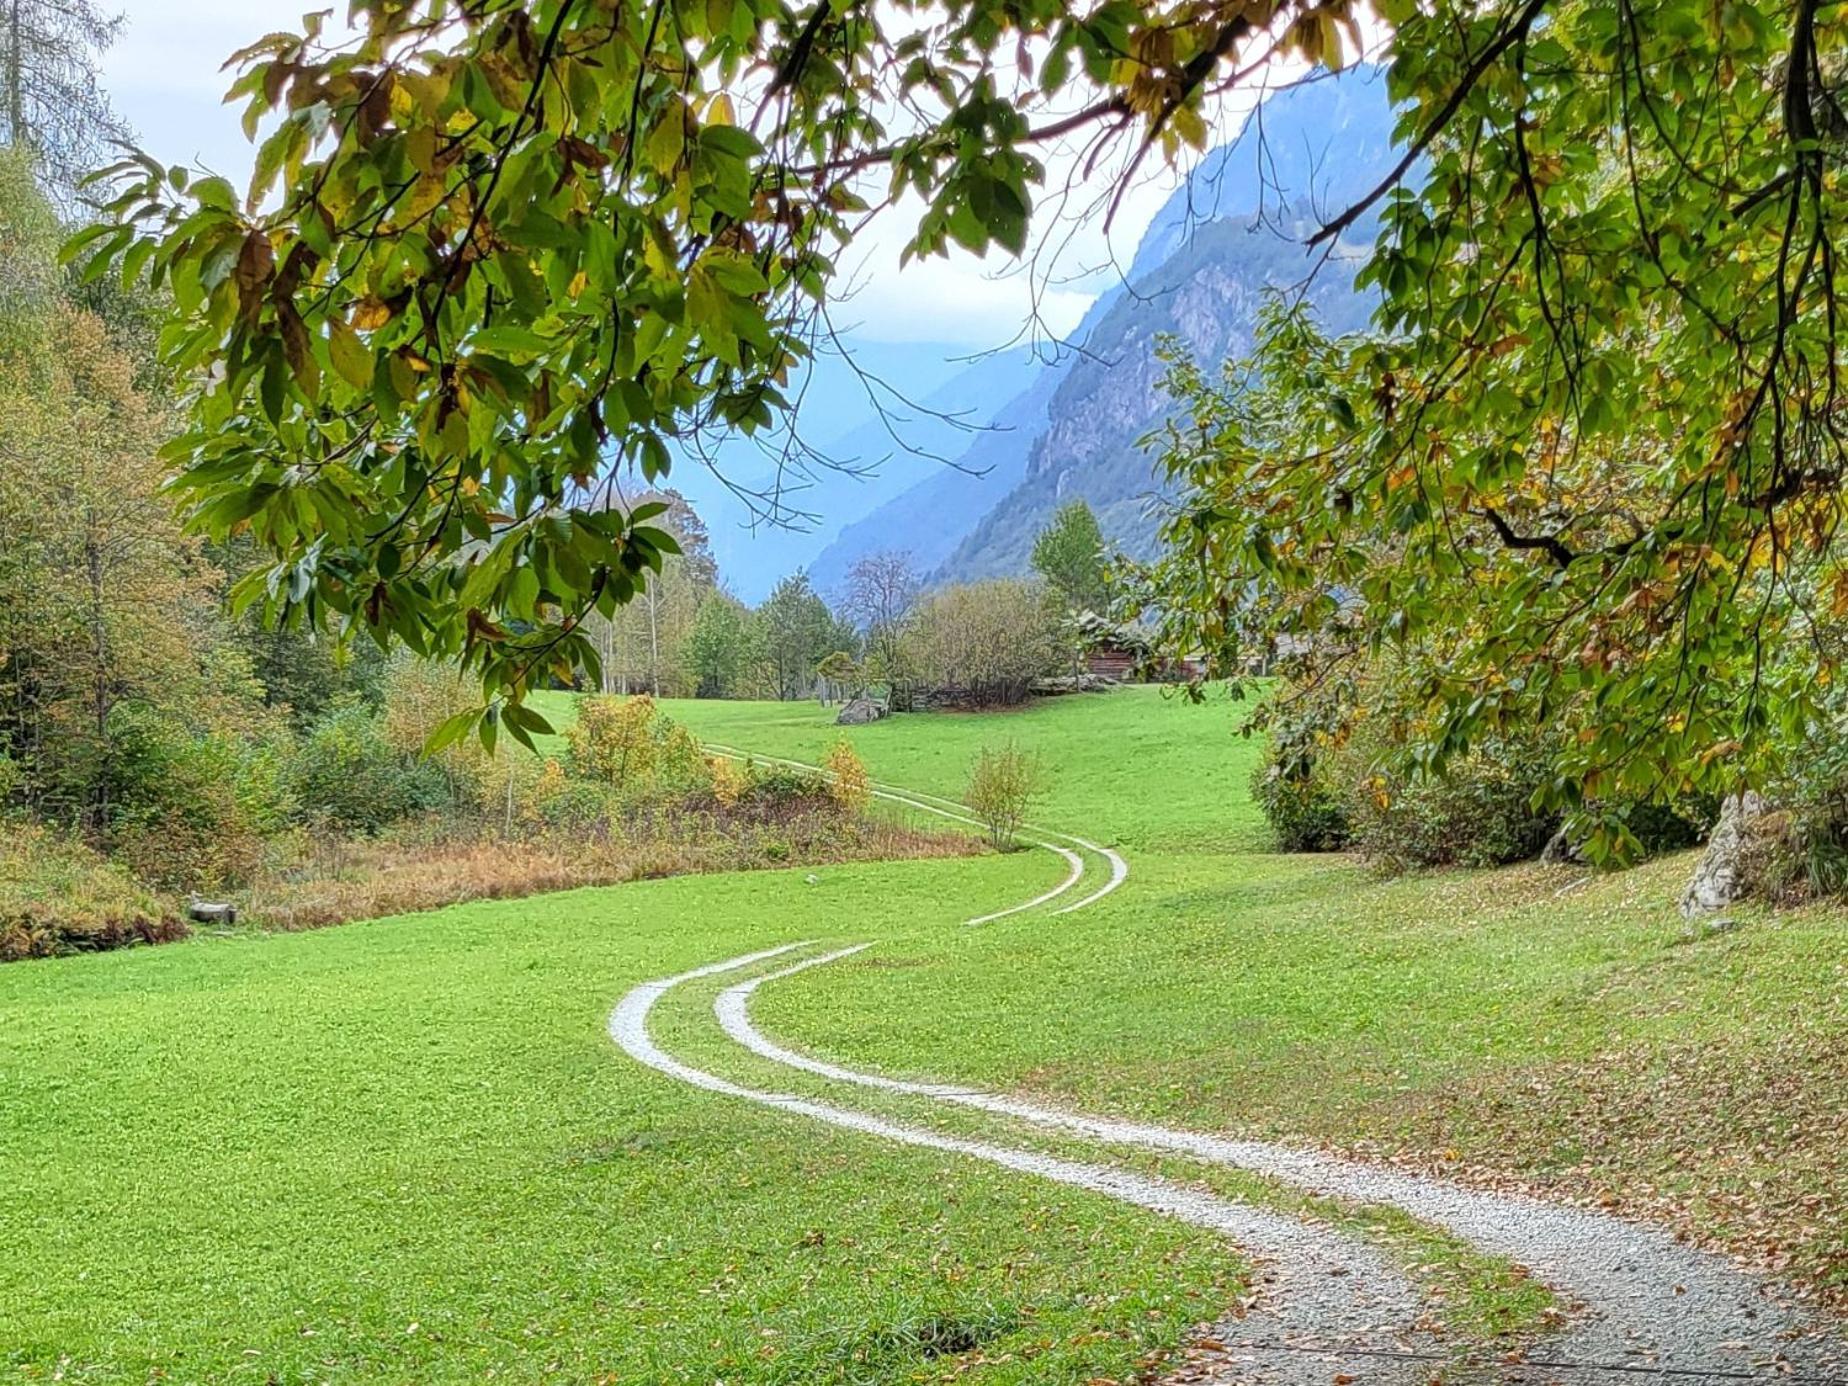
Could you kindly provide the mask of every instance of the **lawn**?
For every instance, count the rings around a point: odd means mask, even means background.
[[[1073,916],[1028,913],[976,930],[955,921],[1045,891],[1064,870],[1047,852],[660,881],[441,911],[306,934],[215,940],[0,969],[0,1359],[18,1380],[526,1380],[735,1383],[1121,1380],[1237,1295],[1245,1267],[1232,1247],[1106,1200],[941,1154],[901,1148],[675,1085],[616,1051],[603,1029],[612,1004],[632,984],[801,937],[879,941],[866,955],[765,988],[754,1014],[778,1038],[864,1066],[1038,1092],[1100,1110],[1369,1147],[1654,1212],[1746,1250],[1773,1242],[1811,1284],[1842,1273],[1845,1175],[1839,1143],[1848,932],[1832,912],[1744,917],[1735,931],[1690,939],[1669,905],[1684,860],[1598,881],[1533,869],[1380,882],[1349,862],[1267,856],[1245,787],[1256,748],[1231,733],[1236,713],[1138,690],[1050,702],[1016,713],[903,717],[851,733],[876,777],[953,796],[977,747],[1011,737],[1042,752],[1054,774],[1035,821],[1121,848],[1133,873],[1119,893]],[[668,708],[707,739],[809,760],[838,734],[814,705],[680,704]],[[710,1026],[707,987],[664,1005],[657,1034],[679,1054],[744,1081],[769,1079]]]

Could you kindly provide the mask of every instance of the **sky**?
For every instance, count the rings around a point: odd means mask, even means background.
[[[1179,179],[1166,169],[1136,182],[1106,235],[1097,217],[1079,217],[1105,188],[1079,187],[1066,217],[1045,219],[1045,250],[1034,265],[1018,265],[1003,255],[984,261],[963,253],[900,268],[904,213],[876,222],[841,261],[848,287],[836,311],[836,325],[858,341],[939,344],[962,351],[994,349],[1024,339],[1069,334],[1090,304],[1129,262],[1141,233]],[[149,153],[165,162],[197,163],[243,184],[253,151],[242,136],[239,108],[221,103],[233,75],[219,70],[227,55],[272,30],[297,28],[310,0],[114,0],[125,21],[121,36],[104,61],[104,77],[112,98]],[[1061,182],[1075,151],[1051,151],[1048,161],[1055,182]]]

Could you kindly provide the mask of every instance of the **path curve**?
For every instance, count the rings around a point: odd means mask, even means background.
[[[1429,1377],[1430,1357],[1442,1347],[1419,1333],[1422,1299],[1408,1280],[1375,1251],[1319,1226],[1176,1184],[1119,1169],[986,1142],[959,1138],[828,1103],[740,1084],[689,1065],[662,1050],[649,1034],[648,1017],[661,998],[681,983],[743,969],[813,945],[796,942],[705,966],[636,986],[621,998],[608,1020],[610,1037],[635,1060],[691,1086],[910,1146],[951,1153],[1117,1199],[1226,1236],[1261,1262],[1254,1286],[1260,1297],[1250,1313],[1221,1329],[1222,1360],[1237,1367],[1237,1381],[1255,1386],[1325,1386],[1332,1380],[1382,1382],[1392,1386],[1410,1386]]]
[[[1081,858],[1056,843],[1064,842],[1099,855],[1109,867],[1108,881],[1097,890],[1053,913],[1064,914],[1083,909],[1117,890],[1129,877],[1129,863],[1118,851],[1085,838],[1028,824],[1023,826],[1023,834],[1036,846],[1055,851],[1075,864],[1076,871],[1057,891],[967,923],[982,924],[1036,907],[1075,885],[1085,870]],[[964,806],[943,796],[873,781],[870,786],[877,797],[973,826],[984,826],[963,811]],[[734,760],[755,760],[831,777],[826,767],[783,757],[757,754],[718,742],[706,742],[703,749]]]
[[[1249,1170],[1337,1198],[1395,1206],[1495,1254],[1510,1257],[1589,1306],[1590,1314],[1528,1362],[1499,1375],[1517,1381],[1634,1382],[1640,1373],[1694,1383],[1731,1382],[1765,1375],[1848,1386],[1841,1338],[1771,1297],[1766,1280],[1680,1244],[1665,1231],[1532,1199],[1491,1193],[1307,1150],[1076,1113],[957,1085],[893,1079],[810,1058],[772,1042],[750,1023],[747,998],[764,983],[853,955],[872,945],[860,944],[808,959],[722,990],[713,1003],[724,1032],[763,1058],[833,1081],[911,1094],[1062,1130],[1104,1146],[1159,1150]],[[647,1014],[666,991],[682,982],[753,966],[813,945],[793,943],[634,988],[611,1015],[611,1036],[637,1060],[696,1086],[903,1143],[948,1151],[1100,1192],[1227,1233],[1261,1256],[1277,1257],[1280,1323],[1296,1304],[1311,1341],[1343,1343],[1365,1366],[1342,1374],[1370,1382],[1429,1371],[1393,1358],[1394,1349],[1361,1346],[1379,1341],[1378,1309],[1389,1304],[1402,1343],[1409,1286],[1369,1250],[1320,1227],[1114,1169],[978,1141],[962,1140],[827,1103],[746,1087],[687,1066],[655,1047],[647,1034]],[[1235,1366],[1188,1379],[1246,1383],[1328,1380],[1326,1365],[1301,1366],[1307,1355],[1260,1344],[1235,1324]],[[987,922],[1052,902],[1074,888],[1086,873],[1085,861],[1050,838],[1094,852],[1111,864],[1107,884],[1054,913],[1083,909],[1121,886],[1129,865],[1113,850],[1072,835],[1034,829],[1039,845],[1061,853],[1073,867],[1062,884],[1031,900],[969,922]],[[939,796],[875,784],[879,797],[964,823],[973,821]],[[1351,1281],[1362,1290],[1360,1301],[1329,1297],[1326,1279]],[[827,775],[821,767],[772,755],[749,758]],[[733,747],[709,745],[717,754],[747,758]]]
[[[725,1034],[762,1058],[837,1082],[926,1097],[1068,1132],[1102,1144],[1168,1152],[1277,1178],[1320,1195],[1396,1207],[1490,1252],[1510,1258],[1588,1306],[1590,1314],[1536,1354],[1536,1367],[1554,1362],[1574,1380],[1632,1378],[1640,1368],[1669,1373],[1684,1381],[1729,1381],[1744,1376],[1791,1374],[1848,1383],[1848,1364],[1840,1338],[1774,1298],[1767,1280],[1679,1242],[1662,1229],[1525,1197],[1493,1193],[1308,1150],[1083,1114],[957,1085],[896,1079],[818,1060],[776,1044],[752,1025],[748,998],[764,984],[859,953],[872,945],[862,944],[816,956],[726,988],[713,1006]]]

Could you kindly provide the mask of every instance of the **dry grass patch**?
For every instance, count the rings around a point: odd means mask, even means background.
[[[946,858],[980,853],[982,845],[966,834],[927,831],[884,818],[845,822],[830,815],[807,815],[778,824],[719,824],[681,819],[644,824],[634,836],[552,834],[543,840],[463,838],[402,834],[381,840],[299,843],[291,856],[273,863],[238,897],[245,920],[275,930],[299,930],[428,910],[473,900],[515,899],[561,890],[695,874],[906,859]]]
[[[110,949],[137,943],[162,942],[186,936],[187,928],[172,900],[145,888],[126,871],[74,839],[30,824],[0,824],[0,962]]]

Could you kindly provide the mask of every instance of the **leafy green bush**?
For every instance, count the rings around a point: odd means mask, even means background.
[[[653,699],[645,694],[622,698],[601,694],[581,699],[576,720],[566,731],[570,772],[577,777],[607,787],[628,810],[647,810],[668,802],[709,797],[714,787],[711,767],[696,738],[685,728],[659,712]]]
[[[1278,850],[1289,852],[1325,852],[1345,850],[1350,844],[1352,833],[1348,801],[1320,764],[1295,774],[1271,759],[1257,766],[1251,781],[1251,791],[1272,830]]]
[[[1551,745],[1545,734],[1492,735],[1429,774],[1411,762],[1398,699],[1387,671],[1370,670],[1350,680],[1282,690],[1265,711],[1271,751],[1253,779],[1253,792],[1283,850],[1322,851],[1352,847],[1386,870],[1455,865],[1500,865],[1537,856],[1560,824],[1559,814],[1533,806],[1551,771]]]
[[[342,698],[304,732],[296,751],[290,781],[299,816],[309,825],[373,836],[399,820],[446,806],[450,797],[450,783],[437,763],[396,749],[386,734],[384,722],[376,711],[353,698]]]
[[[1375,764],[1371,774],[1351,771],[1349,797],[1354,843],[1371,861],[1390,869],[1455,865],[1478,867],[1502,865],[1537,857],[1560,824],[1560,816],[1532,805],[1547,773],[1547,761],[1529,738],[1495,738],[1447,764],[1440,775],[1420,776],[1390,761]],[[1343,756],[1357,752],[1352,743]]]
[[[999,747],[982,747],[972,765],[963,800],[984,826],[991,845],[1000,850],[1012,849],[1033,799],[1044,789],[1046,776],[1040,757],[1011,741]]]
[[[748,767],[748,784],[735,801],[734,810],[738,816],[767,821],[776,821],[794,814],[827,810],[832,806],[828,785],[822,778],[806,770],[776,765],[753,765]]]
[[[214,891],[248,878],[261,860],[263,835],[282,826],[286,799],[266,768],[247,774],[258,746],[228,735],[201,734],[168,712],[132,703],[118,708],[111,720],[112,750],[103,776],[107,786],[105,844],[137,877],[166,889]]]
[[[16,824],[0,827],[0,961],[109,949],[137,943],[165,942],[185,936],[189,930],[172,903],[142,887],[129,873],[78,842],[37,826]]]

